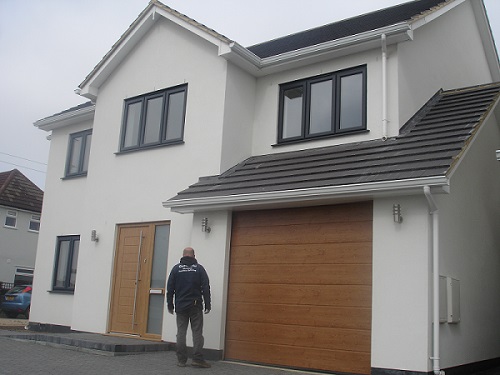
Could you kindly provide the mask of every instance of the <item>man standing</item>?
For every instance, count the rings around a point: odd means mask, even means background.
[[[204,310],[205,314],[209,313],[211,309],[211,302],[209,278],[203,266],[196,261],[194,248],[188,247],[183,250],[183,255],[179,263],[173,267],[170,273],[167,284],[167,305],[169,313],[174,314],[174,294],[175,296],[175,307],[177,326],[177,350],[178,366],[182,367],[186,366],[187,358],[186,335],[189,322],[191,323],[191,327],[193,338],[193,353],[192,366],[196,367],[209,368],[210,364],[205,361],[203,357],[202,351],[204,343],[203,330],[203,301],[205,306]]]

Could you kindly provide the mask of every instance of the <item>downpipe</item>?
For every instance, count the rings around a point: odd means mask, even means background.
[[[388,137],[388,133],[387,129],[388,125],[387,114],[387,41],[386,34],[382,34],[381,38],[382,48],[382,58],[381,56],[382,64],[382,140],[385,141]]]
[[[432,247],[433,269],[433,279],[432,283],[433,291],[433,304],[432,308],[433,322],[433,336],[432,340],[433,344],[433,354],[431,358],[433,362],[433,371],[435,375],[445,375],[445,371],[441,370],[440,365],[440,356],[439,313],[440,298],[439,295],[439,211],[433,197],[429,186],[424,186],[424,192],[428,205],[430,214],[432,218]]]

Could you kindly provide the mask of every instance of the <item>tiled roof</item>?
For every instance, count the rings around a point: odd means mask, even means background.
[[[18,170],[15,169],[10,171],[0,173],[0,205],[8,207],[40,213],[42,211],[43,191],[39,188]]]
[[[451,0],[417,0],[362,15],[294,34],[252,46],[247,48],[260,58],[264,58],[331,41],[392,25],[403,22],[407,22],[428,12],[433,8],[442,3],[448,2]]]
[[[402,128],[399,136],[385,140],[375,140],[320,148],[250,157],[221,175],[202,178],[196,183],[169,200],[171,202],[177,200],[272,192],[369,183],[417,179],[432,177],[446,177],[474,135],[486,116],[500,98],[500,83],[492,84],[450,91],[440,91]]]

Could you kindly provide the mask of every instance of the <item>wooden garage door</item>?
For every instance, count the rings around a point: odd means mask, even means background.
[[[370,374],[371,350],[372,247],[372,202],[353,204],[263,211],[235,212],[233,216],[225,355],[226,359],[298,368],[361,374]]]

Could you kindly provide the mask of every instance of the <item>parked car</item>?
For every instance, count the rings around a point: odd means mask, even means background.
[[[18,285],[9,290],[3,297],[0,305],[0,309],[10,318],[14,318],[18,316],[18,314],[23,314],[27,318],[29,318],[31,300],[32,286],[28,285]]]

